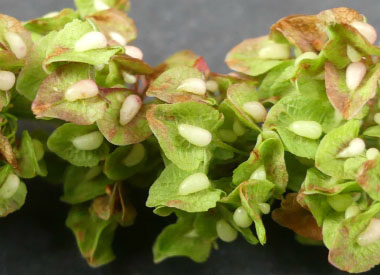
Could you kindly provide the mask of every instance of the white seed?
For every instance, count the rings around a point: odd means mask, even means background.
[[[200,127],[195,126],[187,124],[180,124],[178,127],[179,134],[190,143],[196,146],[203,147],[209,145],[212,139],[212,137],[211,133],[207,130]]]
[[[217,82],[213,80],[208,80],[206,83],[206,89],[211,92],[215,92],[219,90],[219,86],[218,82]]]
[[[347,194],[339,194],[332,196],[328,196],[327,199],[328,204],[336,211],[339,212],[343,212],[352,204],[353,200],[351,195],[346,193]]]
[[[143,58],[143,53],[140,48],[134,46],[128,45],[126,46],[125,47],[125,54],[129,55],[131,57],[142,60]]]
[[[177,87],[177,89],[178,91],[187,92],[199,95],[204,95],[206,92],[206,85],[205,81],[199,78],[189,78],[185,80]]]
[[[55,17],[59,15],[59,12],[57,11],[52,11],[54,12],[50,12],[44,15],[43,18],[51,18]]]
[[[102,144],[104,139],[103,135],[98,131],[95,131],[88,134],[76,137],[72,141],[73,144],[76,149],[86,151],[95,150],[99,148]]]
[[[357,243],[362,246],[366,246],[371,244],[379,240],[380,238],[380,219],[376,218],[372,218],[369,224],[363,232],[359,235],[357,239]]]
[[[189,176],[182,181],[179,187],[178,192],[179,195],[186,195],[198,192],[209,188],[210,186],[210,182],[206,174],[202,173],[196,173]]]
[[[127,156],[127,157],[124,158],[123,163],[124,165],[128,167],[132,167],[137,165],[144,159],[145,155],[145,148],[142,144],[138,143],[139,144],[134,144],[131,150]]]
[[[260,102],[256,101],[251,101],[253,102],[248,102],[243,105],[243,110],[251,116],[257,123],[265,121],[265,120],[267,113],[267,112],[265,108]]]
[[[258,203],[259,208],[262,213],[265,214],[269,214],[270,212],[270,208],[271,208],[270,204],[266,203]]]
[[[237,136],[241,136],[245,134],[246,130],[244,126],[241,124],[239,120],[235,118],[234,121],[233,126],[233,130]]]
[[[373,160],[377,158],[380,152],[379,151],[377,148],[371,148],[367,150],[366,154],[366,158],[369,160]]]
[[[107,45],[107,40],[105,36],[100,32],[96,31],[92,31],[94,32],[89,32],[85,34],[76,42],[74,47],[75,51],[80,52],[88,51],[89,50],[105,48]]]
[[[347,55],[351,61],[352,62],[358,62],[362,59],[362,55],[353,47],[351,45],[347,45]]]
[[[137,77],[134,75],[127,73],[129,72],[122,71],[122,74],[124,82],[128,84],[135,84],[137,80]]]
[[[259,50],[258,54],[260,58],[267,59],[288,59],[290,56],[290,46],[287,44],[270,43]]]
[[[337,154],[336,158],[348,158],[356,156],[364,152],[365,148],[365,144],[363,140],[360,138],[356,138],[352,140],[351,141],[348,146],[341,151]]]
[[[247,212],[243,206],[240,206],[235,210],[233,215],[233,219],[236,225],[242,228],[246,228],[250,227],[253,221],[252,220],[249,216]]]
[[[97,86],[96,82],[90,79],[86,79],[77,82],[72,85],[66,90],[65,95],[65,99],[68,101],[75,101],[81,99],[85,99],[97,96],[99,92],[98,86]]]
[[[379,124],[380,126],[380,113],[376,113],[374,116],[374,119],[375,123]]]
[[[361,211],[359,207],[355,204],[354,204],[350,206],[346,209],[345,214],[345,218],[348,219],[359,214]]]
[[[312,52],[306,52],[302,54],[296,58],[295,62],[295,66],[297,66],[302,62],[300,61],[314,59],[318,58],[318,55],[316,53]]]
[[[124,46],[127,44],[127,40],[120,34],[116,32],[109,32],[109,37],[110,35],[111,39],[118,43],[119,45]]]
[[[362,35],[367,39],[369,43],[373,44],[376,42],[377,38],[377,33],[374,27],[371,25],[367,23],[358,21],[356,21],[349,24],[353,27]]]
[[[142,102],[140,97],[136,95],[132,94],[132,95],[127,96],[124,101],[120,110],[120,117],[119,121],[122,126],[124,126],[131,122],[136,115],[139,111],[142,105]]]
[[[265,180],[266,178],[266,172],[265,167],[266,166],[262,165],[260,166],[251,174],[250,179],[255,180]]]
[[[238,138],[234,131],[227,129],[221,129],[218,131],[219,137],[220,137],[222,141],[231,143],[235,142]]]
[[[15,74],[13,72],[7,71],[0,71],[0,90],[3,91],[7,91],[11,89],[14,85],[16,80]]]
[[[43,159],[44,153],[44,147],[42,143],[40,141],[36,139],[32,139],[34,150],[36,157],[37,161],[39,161]]]
[[[18,188],[20,183],[20,179],[14,174],[9,174],[4,182],[0,188],[0,197],[4,199],[7,199],[12,197],[16,192]]]
[[[290,124],[288,129],[297,135],[311,139],[319,139],[322,134],[322,127],[318,122],[312,121],[294,121],[294,122]]]
[[[95,70],[98,71],[102,71],[104,69],[105,65],[106,64],[100,64],[98,65],[94,65]]]
[[[4,37],[9,46],[11,50],[15,55],[18,59],[24,58],[26,56],[27,52],[27,47],[25,43],[19,34],[12,32],[6,32],[4,35]]]
[[[94,7],[96,11],[100,11],[110,9],[110,6],[109,6],[101,0],[95,0],[94,3]]]
[[[230,242],[235,241],[238,235],[237,231],[226,221],[223,218],[216,223],[216,228],[217,234],[220,239],[225,242]]]
[[[348,89],[352,91],[356,89],[360,84],[364,77],[367,71],[367,69],[364,63],[360,62],[354,62],[349,65],[346,69],[346,84]]]

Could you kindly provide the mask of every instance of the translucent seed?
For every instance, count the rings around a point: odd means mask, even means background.
[[[369,43],[373,44],[376,42],[377,38],[377,33],[374,27],[371,25],[367,23],[358,21],[356,21],[349,24],[353,27],[362,35],[367,39]]]
[[[290,56],[290,48],[288,44],[271,43],[259,50],[258,54],[260,58],[267,59],[288,59]]]
[[[36,139],[32,139],[33,145],[37,160],[38,161],[42,160],[44,155],[44,147],[42,143],[38,140]]]
[[[362,81],[367,71],[366,65],[364,63],[360,62],[354,62],[349,65],[346,69],[346,84],[348,89],[352,91],[357,89],[360,84]]]
[[[178,127],[179,134],[190,143],[196,146],[203,147],[209,145],[212,139],[212,137],[211,133],[207,130],[200,127],[195,126],[187,124],[180,124]]]
[[[116,32],[109,32],[109,37],[110,35],[111,39],[118,43],[119,45],[124,46],[127,44],[127,40],[120,34]]]
[[[138,143],[140,144],[134,144],[131,150],[127,156],[127,157],[124,158],[123,163],[124,165],[128,167],[132,167],[137,165],[144,159],[145,155],[145,148],[142,144]]]
[[[97,96],[99,92],[98,86],[97,85],[95,81],[89,79],[85,79],[77,82],[72,85],[66,90],[65,95],[65,99],[68,101],[75,101],[81,99],[85,99]]]
[[[354,204],[350,206],[346,209],[345,214],[345,218],[348,219],[359,214],[361,211],[359,207],[355,204]]]
[[[236,225],[242,228],[246,228],[250,227],[252,223],[252,219],[249,216],[247,212],[243,206],[239,206],[235,211],[233,215],[233,219]]]
[[[380,113],[376,113],[374,116],[374,119],[375,123],[379,124],[380,126]]]
[[[206,174],[202,173],[196,173],[189,176],[183,180],[179,187],[178,192],[179,195],[186,195],[198,192],[202,190],[208,189],[210,186],[210,182]]]
[[[20,179],[14,174],[9,174],[3,184],[1,185],[0,190],[0,197],[4,199],[7,199],[12,197],[16,192],[18,188],[20,183]]]
[[[134,46],[128,45],[126,46],[125,47],[125,54],[129,55],[131,57],[142,60],[143,58],[143,53],[140,48]]]
[[[177,89],[178,91],[187,92],[199,95],[204,95],[206,92],[206,84],[202,79],[198,78],[189,78],[185,80],[177,87]]]
[[[377,158],[380,152],[379,151],[377,148],[371,148],[367,150],[366,154],[366,158],[369,160],[373,160]]]
[[[27,52],[27,47],[25,43],[19,34],[12,32],[6,32],[4,35],[4,37],[9,46],[11,50],[18,59],[24,58],[26,56]]]
[[[339,212],[343,212],[352,204],[353,200],[351,195],[349,194],[339,194],[332,196],[328,196],[327,199],[328,204],[336,211]]]
[[[122,71],[122,75],[125,83],[130,84],[135,84],[137,80],[137,77],[134,75],[128,73],[124,71]]]
[[[6,91],[10,90],[14,86],[16,79],[15,75],[13,72],[7,71],[0,71],[0,90],[2,91]]]
[[[94,31],[93,32],[89,32],[85,34],[76,42],[74,47],[75,51],[80,52],[88,51],[89,50],[105,48],[107,45],[107,41],[106,37],[100,32]]]
[[[360,200],[362,195],[360,192],[353,192],[355,193],[351,193],[353,201],[356,202]]]
[[[295,121],[289,125],[289,130],[298,135],[304,137],[311,139],[319,139],[322,134],[322,127],[318,122],[312,121]]]
[[[359,235],[357,239],[357,243],[362,246],[366,246],[371,244],[379,240],[380,238],[380,219],[376,218],[372,218],[369,224],[363,232]]]
[[[246,129],[245,128],[239,120],[235,118],[234,121],[233,126],[233,130],[237,136],[241,136],[245,134],[246,133]]]
[[[220,129],[218,132],[220,137],[222,141],[232,143],[236,141],[238,137],[235,133],[234,131],[227,129]]]
[[[76,149],[81,150],[87,151],[94,150],[98,149],[102,144],[104,139],[103,135],[98,131],[95,131],[88,134],[76,137],[72,141],[73,144]]]
[[[360,138],[355,138],[349,143],[348,147],[345,148],[337,154],[336,158],[347,158],[356,156],[364,152],[365,148],[365,144],[363,140]]]
[[[312,52],[306,52],[302,54],[296,58],[295,62],[295,66],[297,66],[302,62],[300,61],[314,59],[318,58],[318,55],[316,53]]]
[[[51,18],[55,17],[59,15],[59,12],[55,11],[51,12],[50,12],[44,15],[43,18]]]
[[[219,90],[219,86],[218,82],[217,82],[213,80],[208,80],[206,83],[206,89],[211,92],[215,92]]]
[[[347,45],[347,55],[351,61],[352,62],[358,62],[362,59],[362,55],[353,47],[351,45]]]
[[[94,7],[96,11],[100,11],[110,9],[110,6],[109,6],[101,0],[95,0],[94,3]]]
[[[270,204],[266,203],[258,203],[259,208],[262,213],[265,214],[269,214],[270,212],[270,208],[271,208]]]
[[[266,172],[265,167],[266,166],[262,165],[260,166],[251,174],[250,179],[257,180],[265,180],[266,178]]]
[[[131,95],[127,96],[123,103],[121,108],[120,111],[120,117],[119,121],[122,126],[128,125],[127,124],[131,121],[132,121],[139,111],[142,105],[142,102],[139,96],[135,95]]]
[[[216,229],[218,237],[223,241],[228,242],[230,242],[235,241],[238,235],[237,231],[226,221],[223,218],[216,223]]]
[[[265,108],[261,103],[256,101],[251,101],[253,102],[248,102],[243,105],[243,110],[247,113],[258,123],[265,121],[265,120],[267,113],[267,112]]]

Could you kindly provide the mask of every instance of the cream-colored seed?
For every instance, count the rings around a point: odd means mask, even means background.
[[[365,144],[363,140],[360,138],[356,138],[352,140],[351,141],[348,146],[338,153],[336,157],[339,158],[347,158],[356,156],[364,152],[365,148]]]
[[[270,204],[266,203],[258,203],[259,208],[262,213],[265,214],[265,215],[270,213],[270,208],[271,208]]]
[[[137,78],[136,76],[129,73],[125,71],[122,71],[122,74],[124,82],[128,84],[135,84],[137,82]]]
[[[217,82],[213,80],[208,80],[206,83],[206,87],[207,91],[214,92],[218,91],[219,90],[219,86],[218,82]]]
[[[365,75],[366,75],[367,69],[365,64],[361,62],[354,62],[349,65],[346,69],[346,85],[349,90],[353,91],[357,89],[362,81]]]
[[[119,121],[122,126],[124,126],[131,122],[137,114],[141,108],[142,104],[141,98],[139,96],[132,94],[127,97],[124,101],[120,110],[120,117]]]
[[[0,197],[4,199],[8,199],[12,197],[16,192],[19,187],[20,183],[20,179],[14,174],[9,174],[3,184],[1,185],[0,190]]]
[[[181,83],[177,88],[178,91],[191,93],[199,95],[204,95],[206,92],[206,85],[205,81],[199,78],[189,78],[185,80],[181,82]]]
[[[141,49],[137,47],[129,45],[128,45],[126,46],[125,47],[125,54],[126,54],[131,57],[142,60],[143,58],[143,53]]]
[[[366,158],[369,160],[373,160],[377,158],[380,152],[379,151],[377,148],[371,148],[367,150],[366,154]]]
[[[107,40],[105,36],[100,32],[96,31],[92,31],[94,32],[89,32],[85,34],[75,43],[74,50],[78,52],[82,52],[90,50],[99,49],[107,47]]]
[[[298,135],[304,137],[311,139],[319,139],[322,134],[322,127],[318,122],[314,121],[295,121],[289,125],[289,130]]]
[[[288,44],[270,43],[259,50],[258,54],[260,58],[267,59],[288,59],[290,56],[290,47]]]
[[[240,121],[236,118],[234,120],[233,126],[233,130],[237,136],[241,136],[245,134],[246,133],[246,129],[245,128]]]
[[[20,59],[24,58],[27,54],[27,47],[25,43],[19,34],[12,32],[6,32],[4,35],[4,37],[9,46],[11,50],[18,59]]]
[[[210,186],[210,182],[206,174],[202,173],[196,173],[189,176],[182,181],[179,187],[178,192],[179,195],[187,195],[195,193],[209,188]]]
[[[260,166],[251,174],[250,179],[257,180],[265,180],[266,178],[266,172],[265,167],[266,166],[262,165]]]
[[[380,125],[380,113],[376,113],[374,116],[374,119],[375,123]]]
[[[242,228],[246,228],[250,227],[252,223],[252,219],[249,216],[247,212],[243,206],[240,206],[235,210],[233,215],[233,219],[236,225]]]
[[[99,91],[98,87],[95,81],[90,79],[86,79],[77,82],[72,85],[66,90],[65,95],[65,99],[68,101],[75,101],[77,100],[90,98],[94,97],[98,95]]]
[[[115,32],[109,32],[109,34],[110,38],[119,44],[119,45],[124,46],[127,44],[127,40],[119,33]]]
[[[238,235],[237,231],[226,221],[223,218],[216,223],[216,229],[218,237],[223,241],[228,242],[230,242],[235,241]]]
[[[110,6],[109,6],[104,2],[101,0],[94,0],[94,7],[96,11],[100,11],[110,9]]]
[[[77,137],[71,140],[75,148],[79,150],[87,151],[94,150],[98,149],[102,144],[104,139],[103,135],[98,131],[96,131],[80,136]]]
[[[99,65],[95,65],[94,67],[96,71],[102,71],[104,69],[105,65],[106,64],[97,64]]]
[[[295,66],[297,66],[302,62],[300,61],[306,60],[310,60],[318,58],[318,55],[316,53],[312,52],[306,52],[302,54],[296,58],[295,62]]]
[[[14,84],[15,84],[16,78],[14,73],[9,71],[0,71],[0,91],[7,91],[13,88]]]
[[[267,113],[266,109],[265,108],[260,102],[256,101],[251,101],[253,102],[248,102],[243,105],[243,110],[247,113],[258,123],[265,121],[265,120]]]
[[[359,214],[361,211],[359,207],[357,206],[359,205],[354,204],[350,206],[346,209],[345,214],[345,218],[348,219]]]
[[[138,165],[144,159],[145,155],[145,148],[142,144],[138,143],[139,144],[134,144],[131,150],[127,156],[127,157],[124,158],[123,163],[124,165],[128,167],[132,167]]]
[[[44,15],[43,18],[51,18],[55,17],[59,15],[59,12],[55,11],[51,12],[50,12]]]
[[[347,45],[347,55],[351,61],[352,62],[358,62],[362,59],[362,55],[353,47],[351,45]]]
[[[353,27],[362,35],[367,39],[369,43],[373,44],[376,42],[377,38],[377,33],[374,27],[371,25],[367,23],[358,21],[356,21],[349,24]]]
[[[187,124],[180,124],[178,127],[179,134],[190,143],[196,146],[203,147],[209,145],[212,139],[212,137],[211,133],[207,130],[200,127],[195,126]]]
[[[379,240],[380,238],[380,219],[376,218],[372,218],[369,224],[363,232],[359,235],[357,239],[357,243],[362,246],[366,246],[371,244]]]

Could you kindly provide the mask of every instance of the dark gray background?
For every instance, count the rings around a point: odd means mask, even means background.
[[[29,193],[25,207],[20,211],[0,221],[0,274],[122,274],[126,275],[185,274],[243,274],[343,274],[327,264],[327,249],[320,247],[304,247],[295,243],[292,232],[282,229],[268,219],[264,222],[268,225],[268,244],[264,247],[253,247],[241,240],[231,244],[220,244],[220,249],[214,252],[206,264],[195,264],[186,259],[171,259],[159,265],[152,264],[151,246],[152,242],[167,220],[156,217],[142,205],[137,206],[140,214],[134,227],[118,230],[114,245],[118,260],[108,266],[98,269],[90,269],[80,257],[71,234],[63,225],[67,209],[65,205],[59,202],[59,189],[37,181],[28,185]],[[189,48],[206,58],[213,71],[228,72],[223,60],[227,51],[243,39],[257,36],[267,33],[270,25],[280,18],[293,13],[316,13],[324,9],[342,6],[355,8],[367,16],[369,22],[380,30],[380,0],[345,1],[323,0],[138,0],[132,0],[132,10],[130,14],[136,21],[139,31],[139,37],[136,44],[143,49],[147,61],[155,66],[175,51]],[[72,0],[0,0],[0,12],[25,20],[67,7],[73,7]],[[142,193],[138,196],[142,201],[146,194]]]

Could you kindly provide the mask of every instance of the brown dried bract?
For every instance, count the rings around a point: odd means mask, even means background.
[[[7,162],[13,166],[13,168],[17,168],[17,160],[12,148],[12,147],[8,139],[9,138],[7,138],[1,134],[0,135],[0,154],[4,157]]]

